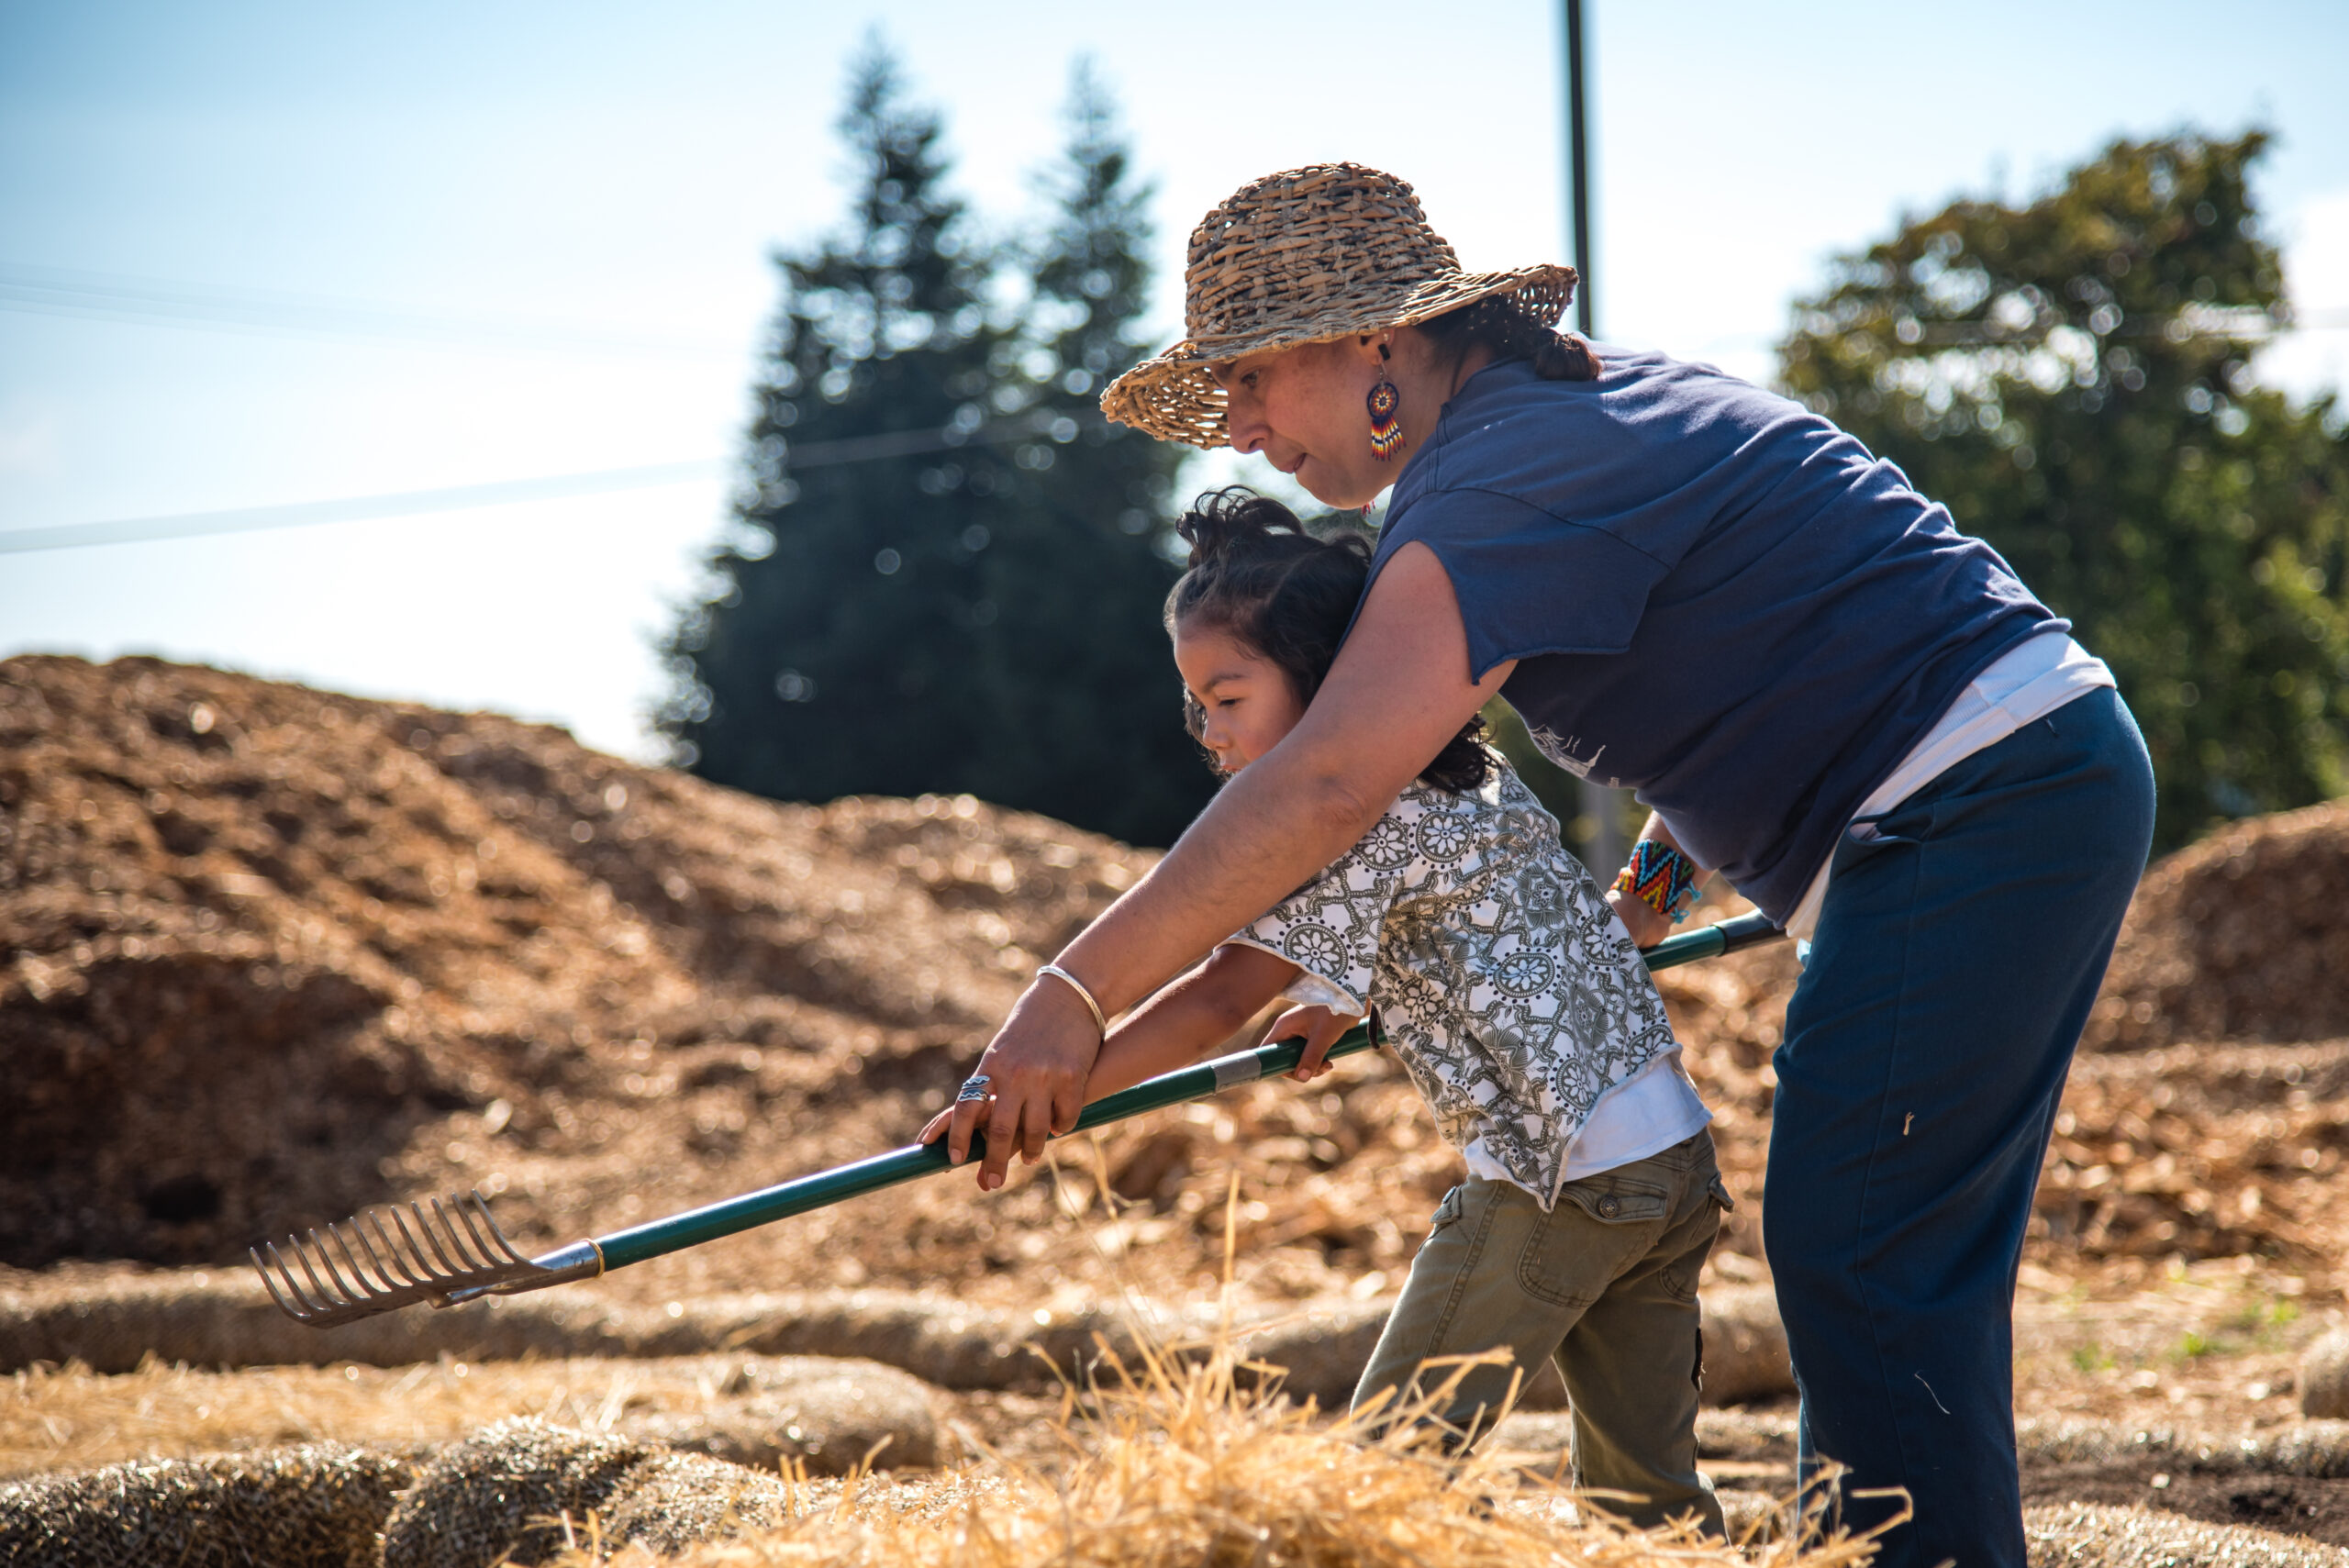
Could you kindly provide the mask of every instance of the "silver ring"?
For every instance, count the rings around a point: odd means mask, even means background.
[[[956,1097],[957,1103],[982,1101],[989,1098],[991,1080],[988,1075],[979,1074],[966,1079],[960,1087]]]

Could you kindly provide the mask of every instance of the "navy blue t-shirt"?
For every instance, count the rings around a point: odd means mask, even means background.
[[[2026,636],[2069,627],[2036,600],[1998,554],[1827,418],[1709,367],[1604,347],[1597,382],[1542,381],[1522,360],[1490,365],[1463,385],[1395,485],[1372,576],[1405,543],[1427,544],[1448,571],[1466,626],[1472,681],[1504,661],[1519,661],[1502,691],[1548,755],[1580,776],[1636,790],[1699,862],[1721,872],[1774,920],[1786,920],[1851,816],[1981,670]]]

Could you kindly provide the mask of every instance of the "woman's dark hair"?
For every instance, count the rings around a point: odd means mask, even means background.
[[[1490,348],[1497,360],[1526,359],[1539,376],[1546,380],[1586,381],[1598,379],[1602,366],[1589,344],[1579,337],[1553,329],[1531,317],[1507,295],[1492,295],[1473,304],[1417,323],[1416,329],[1429,338],[1438,352],[1456,362],[1474,348]]]
[[[1187,569],[1165,600],[1164,623],[1171,636],[1179,622],[1223,628],[1282,670],[1300,702],[1309,704],[1333,662],[1366,584],[1373,550],[1364,533],[1341,524],[1319,539],[1282,505],[1236,486],[1202,495],[1176,524],[1179,534],[1191,548]],[[1479,788],[1492,773],[1482,717],[1474,717],[1418,776],[1426,784],[1458,794]],[[1204,713],[1186,693],[1186,726],[1196,740],[1204,733]]]

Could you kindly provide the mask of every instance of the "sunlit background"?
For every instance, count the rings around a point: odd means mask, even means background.
[[[720,533],[774,274],[767,258],[840,222],[845,166],[831,131],[849,59],[874,29],[903,56],[914,96],[943,113],[962,190],[997,233],[1035,223],[1074,58],[1094,59],[1157,192],[1157,326],[1176,333],[1183,238],[1198,214],[1252,175],[1344,157],[1403,173],[1472,269],[1567,255],[1558,6],[1545,0],[1466,5],[1392,29],[1374,8],[1319,2],[1202,13],[1057,3],[999,7],[878,0],[844,5],[0,6],[0,652],[152,653],[342,689],[553,719],[600,748],[656,755],[646,716],[664,680],[652,644],[695,589],[697,553]],[[2267,125],[2278,137],[2256,184],[2303,325],[2262,351],[2260,375],[2304,398],[2343,384],[2349,345],[2349,8],[2329,4],[2178,4],[1763,6],[1593,0],[1595,294],[1601,336],[1769,378],[1792,298],[1820,284],[1826,261],[1962,194],[2025,198],[2116,136]],[[113,523],[195,536],[29,549]]]

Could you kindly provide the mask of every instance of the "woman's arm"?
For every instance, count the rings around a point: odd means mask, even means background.
[[[1609,885],[1606,898],[1626,928],[1637,946],[1644,949],[1654,945],[1671,934],[1674,923],[1643,901]],[[1654,840],[1687,854],[1659,814],[1653,813],[1639,837],[1641,840]],[[1711,879],[1711,870],[1702,868],[1695,884],[1700,890]],[[1611,869],[1599,873],[1603,881],[1610,884],[1615,873]]]
[[[1058,956],[1111,1013],[1134,1004],[1326,867],[1358,841],[1401,791],[1499,687],[1514,666],[1505,662],[1472,684],[1465,629],[1450,580],[1431,550],[1413,543],[1399,550],[1383,570],[1330,674],[1295,731],[1230,782],[1162,862]],[[997,1187],[1015,1148],[1032,1163],[1049,1134],[1073,1126],[1100,1044],[1091,1016],[1072,989],[1047,976],[1023,995],[976,1068],[991,1077],[995,1096],[985,1120],[986,1155],[977,1178],[983,1189]],[[982,1118],[975,1102],[955,1116],[949,1143],[959,1162]]]

